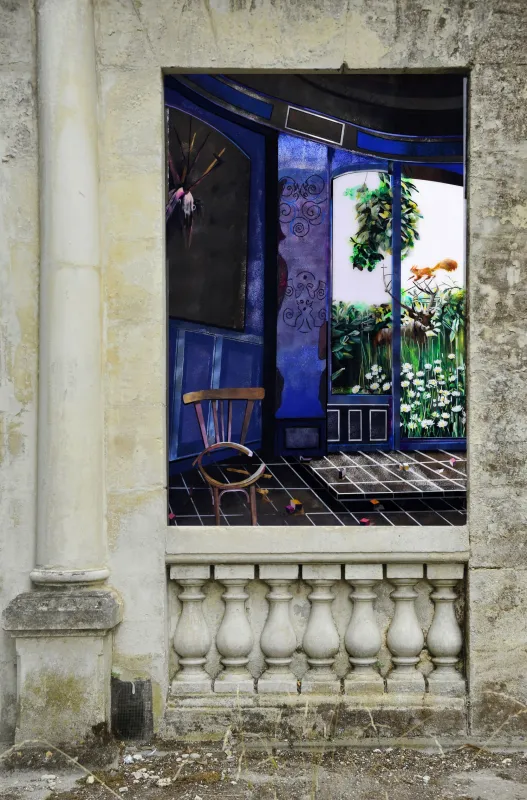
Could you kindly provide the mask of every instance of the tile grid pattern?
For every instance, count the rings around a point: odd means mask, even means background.
[[[402,493],[413,496],[433,493],[440,496],[466,491],[466,454],[440,450],[424,452],[418,451],[404,452],[400,451],[386,452],[379,451],[348,453],[341,452],[331,454],[310,464],[311,468],[324,485],[330,489],[341,499],[349,497],[394,496]]]
[[[374,504],[363,494],[350,499],[338,497],[329,488],[322,486],[312,467],[292,459],[282,458],[266,465],[268,478],[262,478],[257,485],[266,492],[257,496],[259,526],[274,525],[320,525],[331,526],[368,524],[373,525],[457,525],[465,524],[465,498],[463,490],[443,496],[388,497],[380,495],[378,504]],[[176,525],[215,525],[214,520],[211,493],[199,472],[195,470],[172,477],[169,492],[169,511],[176,516],[170,522]],[[241,492],[234,492],[223,495],[221,507],[221,523],[226,526],[251,524],[247,501]],[[239,479],[239,473],[232,474],[231,469],[254,471],[254,465],[237,458],[227,463],[211,466],[208,471],[223,481]],[[293,497],[303,505],[303,513],[289,515],[285,509]]]

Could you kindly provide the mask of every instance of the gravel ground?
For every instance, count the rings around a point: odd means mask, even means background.
[[[122,746],[109,767],[86,772],[52,751],[32,755],[29,764],[23,751],[15,751],[4,761],[0,776],[0,797],[5,800],[105,800],[114,796],[131,800],[203,800],[230,798],[249,800],[378,800],[527,800],[527,751],[486,750],[472,745],[463,745],[443,750],[439,742],[431,743],[429,751],[407,747],[374,746],[367,749],[346,747],[298,749],[246,749],[242,743],[228,740],[222,744],[182,746],[177,744],[172,748]]]

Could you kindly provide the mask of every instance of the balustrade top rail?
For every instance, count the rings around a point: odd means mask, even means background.
[[[467,526],[393,527],[369,526],[348,528],[289,526],[265,527],[237,526],[233,527],[168,527],[166,539],[166,560],[167,564],[276,563],[352,563],[441,562],[466,562],[469,558],[469,539]]]

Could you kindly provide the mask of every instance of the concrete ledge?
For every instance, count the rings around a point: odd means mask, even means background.
[[[391,694],[359,696],[275,695],[244,697],[171,698],[160,733],[162,739],[190,741],[214,741],[223,737],[228,726],[236,734],[243,733],[244,739],[269,739],[294,743],[319,740],[362,739],[398,737],[449,736],[465,737],[467,733],[467,712],[465,698],[438,697],[426,694],[406,695]]]
[[[467,526],[407,527],[326,527],[282,526],[261,528],[249,526],[229,527],[178,527],[168,526],[166,537],[166,563],[174,564],[304,563],[383,563],[466,562],[469,558],[469,540]]]
[[[72,591],[56,590],[54,591],[34,591],[21,594],[14,598],[4,611],[2,616],[4,629],[19,636],[34,635],[40,632],[49,635],[55,630],[62,635],[67,632],[106,631],[112,629],[122,620],[122,608],[118,598],[109,590]]]

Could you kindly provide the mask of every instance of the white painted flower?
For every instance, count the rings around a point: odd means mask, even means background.
[[[411,380],[412,379],[414,378],[414,373],[410,371],[406,373],[406,377]]]
[[[431,393],[429,392],[425,392],[423,395],[423,399],[429,399],[431,397]]]
[[[465,369],[465,365],[464,364],[460,364],[462,365],[457,366],[457,370],[463,371]]]
[[[451,382],[456,381],[457,376],[455,375],[450,375],[449,377],[449,381]]]
[[[425,373],[424,371],[418,371],[416,374],[417,377],[420,378],[424,377]]]
[[[371,366],[371,372],[376,373],[378,373],[380,370],[379,366],[375,364]]]
[[[426,330],[425,334],[428,339],[437,335],[434,330]]]
[[[457,405],[452,407],[452,411],[456,413],[463,411],[463,407],[459,405]]]
[[[370,372],[366,374],[365,377],[367,380],[371,380],[373,377],[372,373]]]
[[[436,366],[433,368],[433,372],[437,374],[441,373],[442,372],[442,368],[440,366]]]
[[[456,357],[455,353],[452,353],[448,354],[448,359],[455,359]]]
[[[401,412],[406,413],[410,412],[411,410],[411,406],[408,404],[401,404]]]
[[[373,390],[377,390],[379,387],[379,383],[377,382],[373,382],[375,383],[370,384],[370,389]]]
[[[426,428],[431,427],[434,425],[434,421],[432,420],[425,419],[421,421],[421,427]]]
[[[407,427],[409,430],[413,430],[416,429],[417,425],[417,422],[411,421],[407,423]]]
[[[437,385],[437,380],[433,379],[430,379],[427,384],[428,387],[436,387]]]
[[[441,414],[442,418],[446,419],[450,419],[450,414],[444,412]]]
[[[439,412],[435,411],[431,413],[431,417],[434,418],[439,418],[440,416]]]
[[[412,369],[412,365],[411,364],[406,362],[402,366],[402,370],[405,372]]]
[[[410,385],[410,382],[407,380],[401,382],[401,387],[406,388]]]
[[[424,385],[424,380],[420,378],[414,378],[413,382],[414,386],[420,386]]]
[[[418,392],[424,392],[425,390],[423,386],[420,386],[416,387]]]
[[[356,385],[352,387],[352,393],[355,394],[356,394],[361,391],[359,390],[361,389],[360,385]]]
[[[440,419],[437,423],[437,427],[442,428],[443,428],[447,427],[448,423],[446,420],[442,419]]]
[[[457,397],[461,396],[461,392],[455,390],[451,392],[451,394],[452,396]]]
[[[412,390],[411,389],[408,393],[408,396],[412,398],[416,396],[416,392]]]
[[[419,421],[419,416],[416,414],[412,414],[411,416],[411,420],[415,421]]]
[[[385,380],[386,378],[386,376],[383,372],[380,376],[381,381],[382,380]]]
[[[439,386],[443,386],[446,385],[446,381],[442,380],[438,380],[438,384]]]
[[[434,364],[442,364],[441,359],[435,359],[434,362]]]
[[[383,391],[387,391],[390,389],[391,385],[391,383],[387,382],[382,385],[382,386]]]
[[[428,363],[427,363],[424,365],[426,370],[428,370],[432,368],[432,365]]]

